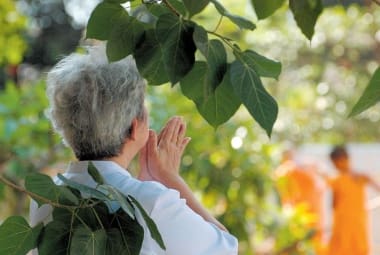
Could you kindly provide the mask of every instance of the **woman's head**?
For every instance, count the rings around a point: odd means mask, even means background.
[[[335,167],[341,172],[348,172],[350,169],[349,162],[349,158],[348,153],[345,146],[341,145],[339,146],[335,146],[330,153],[330,158],[332,161]]]
[[[47,84],[47,93],[50,104],[47,114],[55,129],[63,138],[65,143],[71,147],[78,159],[83,160],[89,160],[106,158],[116,156],[120,153],[122,146],[130,131],[133,118],[144,119],[144,100],[145,82],[138,72],[134,60],[131,56],[117,62],[109,63],[103,47],[90,48],[87,54],[71,54],[62,60],[48,73]]]

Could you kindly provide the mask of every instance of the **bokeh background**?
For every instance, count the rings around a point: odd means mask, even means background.
[[[250,18],[256,22],[258,28],[252,32],[241,31],[224,19],[217,31],[236,40],[243,48],[251,48],[264,55],[283,62],[283,71],[278,81],[264,80],[265,86],[278,102],[280,111],[270,139],[242,107],[230,121],[215,130],[205,122],[197,112],[195,105],[181,94],[178,86],[172,88],[168,85],[148,88],[147,99],[152,129],[158,130],[171,115],[183,115],[188,124],[188,134],[193,138],[183,158],[182,174],[201,200],[240,240],[240,254],[315,254],[309,240],[310,232],[308,225],[310,217],[302,207],[288,208],[282,207],[273,173],[280,163],[282,151],[291,145],[296,148],[296,161],[308,162],[331,175],[335,173],[327,157],[332,144],[347,143],[355,168],[372,176],[380,182],[380,109],[378,105],[350,120],[346,117],[361,94],[380,61],[380,7],[368,1],[325,1],[328,6],[318,20],[314,37],[310,42],[302,35],[286,5],[265,21],[258,21],[248,0],[223,0],[223,4],[232,12]],[[75,158],[53,131],[43,113],[48,104],[45,95],[45,73],[63,56],[75,51],[83,51],[83,46],[90,43],[84,39],[84,30],[90,13],[99,1],[93,0],[0,0],[0,162],[2,174],[18,185],[23,185],[23,179],[28,173],[39,171],[52,176],[65,170],[67,162]],[[27,215],[29,201],[28,197],[0,184],[0,222],[10,215]],[[372,244],[372,254],[380,254],[380,204],[378,194],[368,190],[368,210],[371,218]],[[208,8],[195,18],[211,30],[220,21],[214,9]],[[327,238],[331,227],[331,199],[327,189],[324,201],[326,219],[324,228]],[[131,169],[135,174],[138,168],[134,163]]]

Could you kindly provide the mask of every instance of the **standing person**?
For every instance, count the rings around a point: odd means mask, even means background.
[[[56,131],[62,136],[65,143],[72,149],[78,161],[71,162],[64,176],[68,179],[92,187],[96,185],[87,171],[88,162],[92,161],[106,182],[119,190],[136,198],[156,224],[166,246],[165,252],[159,247],[149,234],[145,234],[140,255],[236,255],[238,248],[237,239],[226,231],[225,227],[216,220],[196,199],[189,187],[179,174],[180,161],[185,148],[190,140],[186,135],[186,126],[181,117],[172,117],[158,135],[152,130],[148,129],[148,114],[144,104],[145,82],[138,72],[133,57],[128,57],[118,62],[108,63],[103,46],[89,49],[88,54],[73,54],[63,59],[49,72],[47,80],[47,93],[50,105],[48,115]],[[51,208],[48,204],[38,208],[36,203],[32,201],[30,213],[32,226],[43,221],[45,224],[51,220]],[[132,176],[128,170],[130,162],[139,152],[140,171],[138,179]],[[137,219],[147,233],[147,227],[140,214]],[[32,254],[39,254],[35,249]]]
[[[294,207],[302,205],[306,207],[306,210],[312,220],[309,224],[310,228],[316,230],[312,242],[317,255],[325,255],[326,246],[324,240],[324,235],[323,228],[324,224],[323,209],[323,198],[325,190],[325,186],[322,179],[311,169],[312,166],[307,165],[296,162],[293,149],[286,149],[282,155],[282,160],[280,165],[275,171],[278,189],[280,194],[282,204]]]
[[[380,192],[380,186],[372,179],[366,175],[354,172],[351,168],[349,154],[344,146],[335,146],[330,153],[330,158],[338,173],[337,177],[328,179],[328,182],[331,187],[333,195],[333,222],[332,233],[329,246],[329,255],[369,255],[369,245],[367,216],[365,197],[366,199],[365,189],[366,185],[370,185]]]

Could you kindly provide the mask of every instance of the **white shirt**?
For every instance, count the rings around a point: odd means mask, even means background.
[[[221,230],[211,223],[206,221],[187,206],[185,200],[180,198],[179,192],[175,190],[167,188],[158,182],[144,181],[140,181],[130,175],[130,173],[112,161],[92,161],[107,183],[113,186],[126,195],[130,195],[136,198],[156,224],[166,246],[166,251],[161,249],[158,245],[151,237],[148,229],[144,221],[138,211],[136,216],[138,221],[144,228],[144,238],[140,255],[234,255],[238,254],[238,243],[236,238],[230,234]],[[67,178],[74,181],[94,188],[96,184],[87,172],[88,161],[71,162],[67,171],[64,175]],[[32,201],[30,211],[30,219],[32,227],[41,222],[47,223],[51,220],[51,206],[44,205],[38,209],[37,204]],[[35,249],[32,254],[39,254]],[[58,179],[56,184],[62,184]]]

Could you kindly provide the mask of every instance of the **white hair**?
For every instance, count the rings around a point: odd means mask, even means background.
[[[88,54],[80,54],[74,53],[64,58],[47,74],[47,95],[51,106],[47,110],[47,116],[51,121],[55,130],[62,136],[65,144],[71,147],[78,159],[83,160],[101,159],[118,155],[131,127],[132,120],[137,117],[142,120],[144,113],[144,100],[145,82],[138,72],[134,60],[131,56],[117,62],[108,63],[104,47],[94,47],[88,49]]]

